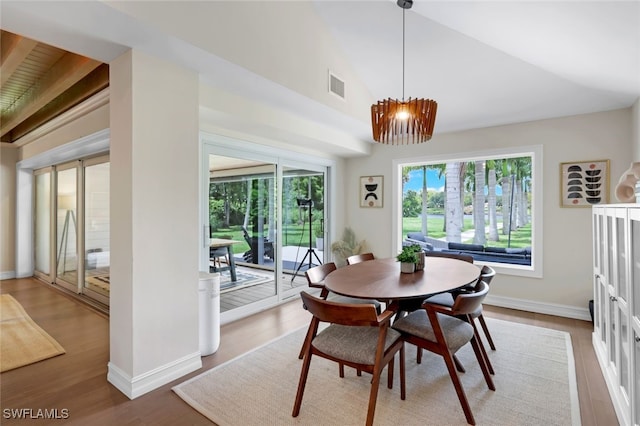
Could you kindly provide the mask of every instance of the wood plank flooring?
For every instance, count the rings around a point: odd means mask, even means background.
[[[308,324],[309,315],[297,300],[226,325],[222,327],[220,349],[214,354],[203,358],[203,365],[201,369],[134,400],[130,400],[106,381],[107,367],[109,356],[109,326],[107,317],[35,279],[0,280],[0,293],[11,293],[24,307],[28,314],[66,349],[67,354],[0,374],[0,397],[3,416],[0,420],[1,425],[40,424],[75,425],[212,425],[209,421],[187,405],[170,390],[172,386],[286,333]],[[575,359],[582,420],[584,426],[610,426],[618,423],[591,344],[591,324],[584,321],[485,306],[485,316],[571,332]],[[7,409],[32,409],[34,414],[40,409],[58,409],[58,414],[68,413],[68,418],[46,421],[39,419],[19,420],[5,417]]]

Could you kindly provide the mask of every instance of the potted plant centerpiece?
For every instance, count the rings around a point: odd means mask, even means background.
[[[421,246],[417,244],[412,244],[408,246],[407,245],[407,249],[413,250],[417,257],[417,260],[415,264],[415,271],[420,271],[424,269],[425,261],[425,254]]]
[[[415,270],[415,266],[418,261],[418,256],[414,248],[410,246],[405,246],[402,250],[396,257],[397,261],[401,262],[401,273],[413,273]]]

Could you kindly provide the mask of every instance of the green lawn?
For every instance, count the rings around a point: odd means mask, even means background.
[[[487,241],[487,245],[495,247],[503,247],[522,248],[531,246],[531,223],[511,233],[511,239],[509,245],[509,236],[503,234],[499,230],[499,241]],[[434,218],[429,218],[427,224],[428,232],[428,236],[437,239],[445,237],[447,232],[443,231],[444,220],[443,216]],[[422,224],[421,219],[417,218],[403,218],[403,237],[409,232],[421,232],[421,228]],[[463,231],[473,230],[473,224],[471,219],[465,218]],[[461,241],[464,243],[472,243],[473,239]]]
[[[492,242],[488,242],[487,245],[498,247],[511,247],[518,248],[531,246],[531,226],[529,223],[527,226],[512,232],[510,246],[508,243],[508,235],[499,234],[500,241]],[[305,227],[303,236],[303,230],[301,225],[289,225],[284,229],[282,246],[299,246],[306,247],[308,244],[308,228]],[[250,249],[244,238],[241,227],[242,226],[238,225],[227,228],[218,229],[211,234],[218,238],[228,238],[243,242],[234,246],[234,253],[242,253]],[[444,217],[428,218],[428,233],[431,238],[441,238],[445,237],[445,232],[443,231]],[[421,232],[421,218],[403,218],[403,237],[409,232]],[[471,219],[465,219],[463,231],[472,230],[473,226]],[[312,243],[315,244],[315,238],[312,234]],[[472,240],[468,240],[463,243],[472,243]]]
[[[220,228],[211,233],[214,238],[223,238],[241,241],[243,243],[234,245],[233,249],[235,253],[242,253],[250,249],[249,244],[245,241],[242,230],[241,225],[235,225],[228,228]],[[290,225],[285,227],[282,238],[283,238],[283,246],[300,246],[304,247],[308,246],[309,236],[307,227],[305,225],[304,236],[302,235],[303,230],[301,225]],[[315,238],[312,233],[312,243],[315,244]]]

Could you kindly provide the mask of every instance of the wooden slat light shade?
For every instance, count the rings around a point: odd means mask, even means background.
[[[410,99],[406,101],[401,101],[389,98],[372,105],[371,109],[372,119],[373,139],[379,143],[394,145],[423,143],[431,139],[435,123],[437,104],[434,100],[426,99]],[[407,118],[398,117],[399,112],[404,112],[408,114]]]

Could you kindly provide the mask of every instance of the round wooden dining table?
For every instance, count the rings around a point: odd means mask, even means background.
[[[426,257],[424,270],[411,273],[400,273],[400,263],[395,258],[377,259],[362,262],[340,268],[330,273],[324,280],[325,287],[332,292],[346,296],[368,299],[387,300],[397,300],[428,296],[453,290],[476,282],[480,276],[481,270],[478,266],[461,260],[442,257]]]

